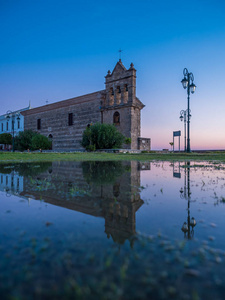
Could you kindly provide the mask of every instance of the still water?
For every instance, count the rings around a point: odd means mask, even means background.
[[[225,299],[225,239],[224,235],[225,217],[225,166],[220,164],[193,162],[142,162],[58,162],[0,165],[0,299],[194,299]]]

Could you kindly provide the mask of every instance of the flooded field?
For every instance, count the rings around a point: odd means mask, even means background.
[[[0,291],[1,299],[180,299],[211,299],[225,299],[225,238],[224,234],[225,220],[225,165],[202,162],[139,162],[135,161],[117,162],[59,162],[0,165]]]

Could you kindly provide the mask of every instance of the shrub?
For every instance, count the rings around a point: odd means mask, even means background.
[[[38,133],[31,131],[33,130],[25,130],[25,131],[18,132],[20,133],[15,137],[15,149],[21,151],[28,150],[26,149],[31,149],[31,141],[33,136],[37,134]]]
[[[1,134],[0,135],[0,144],[8,145],[12,145],[12,135],[8,133],[3,133]]]
[[[124,141],[126,145],[127,143],[127,145],[131,144],[131,138],[126,137]]]
[[[15,138],[15,149],[21,151],[27,150],[28,149],[32,150],[43,149],[50,149],[51,147],[51,143],[48,139],[48,138],[31,130],[26,130],[22,132],[22,130]]]
[[[47,137],[40,134],[36,134],[38,135],[34,135],[31,140],[31,149],[34,150],[43,149],[41,150],[46,150],[51,148],[51,142]]]
[[[103,124],[97,123],[95,124],[90,126],[86,128],[83,134],[81,145],[87,150],[92,151],[95,149],[104,149],[121,148],[122,144],[124,140],[124,136],[120,133],[114,125],[108,124]]]

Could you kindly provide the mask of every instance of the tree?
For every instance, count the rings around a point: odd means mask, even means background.
[[[23,130],[25,131],[20,131],[18,135],[15,138],[15,149],[21,151],[27,150],[28,149],[32,149],[32,140],[33,136],[39,134],[31,130]]]
[[[131,138],[126,137],[124,141],[125,144],[130,145],[131,143]]]
[[[52,148],[51,147],[51,143],[46,136],[44,136],[38,133],[31,130],[26,130],[22,132],[22,130],[15,138],[15,149],[20,151],[29,150],[27,149],[34,150],[43,149],[43,150]]]
[[[0,144],[8,145],[12,145],[12,135],[8,133],[3,133],[1,134],[0,135]]]
[[[172,151],[172,147],[174,144],[175,143],[171,142],[169,143],[171,147],[171,151]]]
[[[122,145],[124,141],[124,137],[117,129],[114,125],[108,124],[103,124],[97,123],[95,124],[90,126],[86,128],[83,134],[81,145],[87,150],[92,151],[96,149],[104,149],[121,148]]]
[[[41,150],[46,150],[51,148],[51,142],[47,137],[40,134],[36,134],[38,135],[34,135],[31,140],[31,149],[34,150],[43,149]]]

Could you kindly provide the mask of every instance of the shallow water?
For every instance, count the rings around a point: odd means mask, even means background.
[[[168,299],[224,299],[225,295],[224,278],[225,268],[225,240],[223,231],[225,219],[225,166],[220,164],[187,162],[131,162],[59,162],[0,165],[0,206],[1,210],[0,227],[0,289],[1,299]]]

